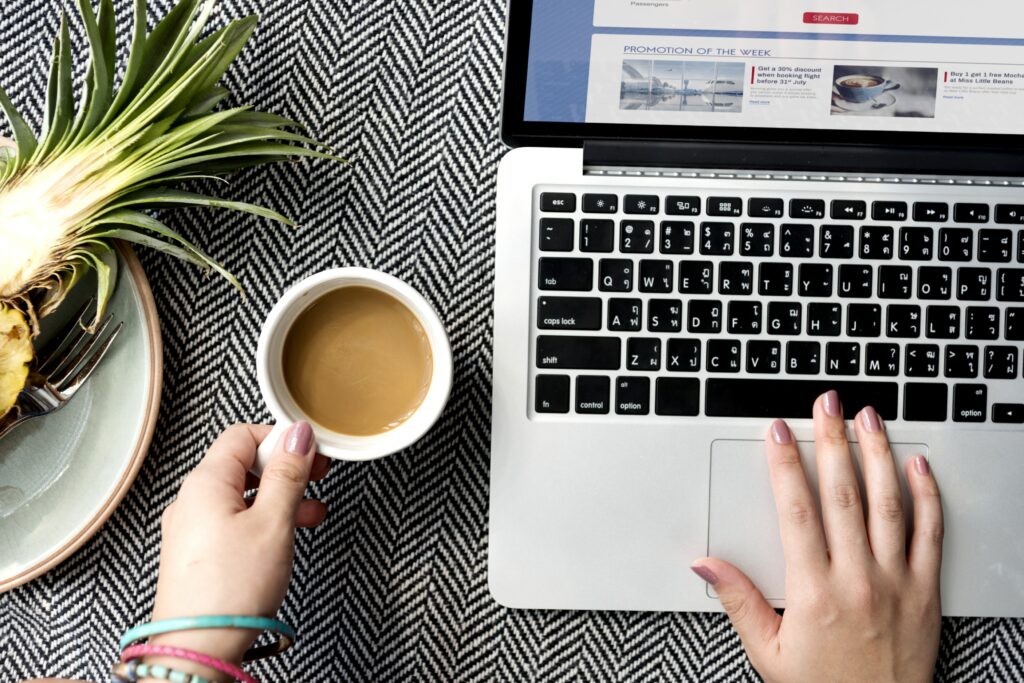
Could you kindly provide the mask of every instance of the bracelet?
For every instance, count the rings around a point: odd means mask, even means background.
[[[113,678],[112,683],[133,683],[145,678],[155,678],[170,681],[174,683],[214,683],[208,679],[196,675],[176,670],[160,665],[150,665],[133,661],[129,663],[118,663],[114,665],[112,672]]]
[[[138,662],[142,657],[161,656],[181,659],[213,669],[243,683],[259,683],[238,666],[205,654],[182,648],[149,644],[141,644],[126,648],[121,654],[121,664],[130,667],[134,666],[138,678],[145,678],[147,674],[143,670],[143,666],[151,670],[160,665],[150,665]],[[165,679],[177,683],[211,683],[207,680],[196,675],[158,667],[166,670],[170,675],[165,677],[151,672],[152,677]],[[182,676],[186,676],[181,681],[177,680]],[[136,680],[129,677],[130,681]]]
[[[272,632],[279,636],[278,640],[270,644],[250,648],[243,656],[243,661],[252,661],[276,655],[285,651],[294,643],[296,635],[294,630],[287,624],[277,619],[248,616],[204,616],[182,617],[146,623],[131,628],[121,637],[119,645],[122,651],[135,642],[157,635],[180,631],[203,629],[229,628]]]

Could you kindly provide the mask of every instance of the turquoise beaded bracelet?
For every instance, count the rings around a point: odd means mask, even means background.
[[[147,678],[152,678],[169,681],[173,683],[213,683],[209,679],[193,674],[169,668],[165,666],[134,662],[116,664],[113,669],[113,683],[132,683]]]
[[[252,661],[276,655],[285,651],[294,643],[296,635],[294,630],[287,624],[277,619],[263,617],[215,615],[217,616],[206,616],[182,617],[145,623],[128,630],[120,639],[120,649],[123,650],[133,643],[154,636],[174,632],[201,629],[228,628],[272,632],[279,636],[279,640],[266,645],[250,648],[243,657],[244,661]]]

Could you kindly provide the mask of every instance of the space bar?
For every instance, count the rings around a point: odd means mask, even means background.
[[[814,400],[821,394],[834,388],[839,394],[844,410],[845,417],[849,419],[867,405],[873,406],[885,420],[897,419],[898,384],[894,382],[873,382],[818,380],[746,379],[723,379],[713,378],[706,381],[705,415],[723,417],[793,418],[811,418]]]

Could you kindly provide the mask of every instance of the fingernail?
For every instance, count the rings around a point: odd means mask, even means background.
[[[291,454],[304,456],[308,454],[312,446],[313,434],[313,430],[308,422],[298,422],[291,427],[288,433],[285,445],[285,450]]]
[[[866,406],[862,412],[862,423],[867,431],[873,433],[882,431],[882,426],[880,418],[876,411],[870,406]]]
[[[775,420],[771,425],[771,432],[773,440],[780,445],[787,445],[793,442],[792,434],[786,423],[782,420]]]
[[[915,468],[918,474],[925,476],[929,474],[930,470],[929,464],[927,460],[924,456],[917,456],[915,459]]]
[[[838,394],[835,390],[830,390],[824,394],[824,405],[825,411],[828,416],[835,417],[841,415],[841,406]]]
[[[713,586],[718,582],[718,577],[708,568],[704,566],[698,566],[691,566],[691,570],[698,576],[709,584]]]

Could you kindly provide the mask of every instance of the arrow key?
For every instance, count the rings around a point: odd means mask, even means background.
[[[1024,404],[1017,404],[997,403],[992,406],[992,420],[997,423],[1024,424]]]

